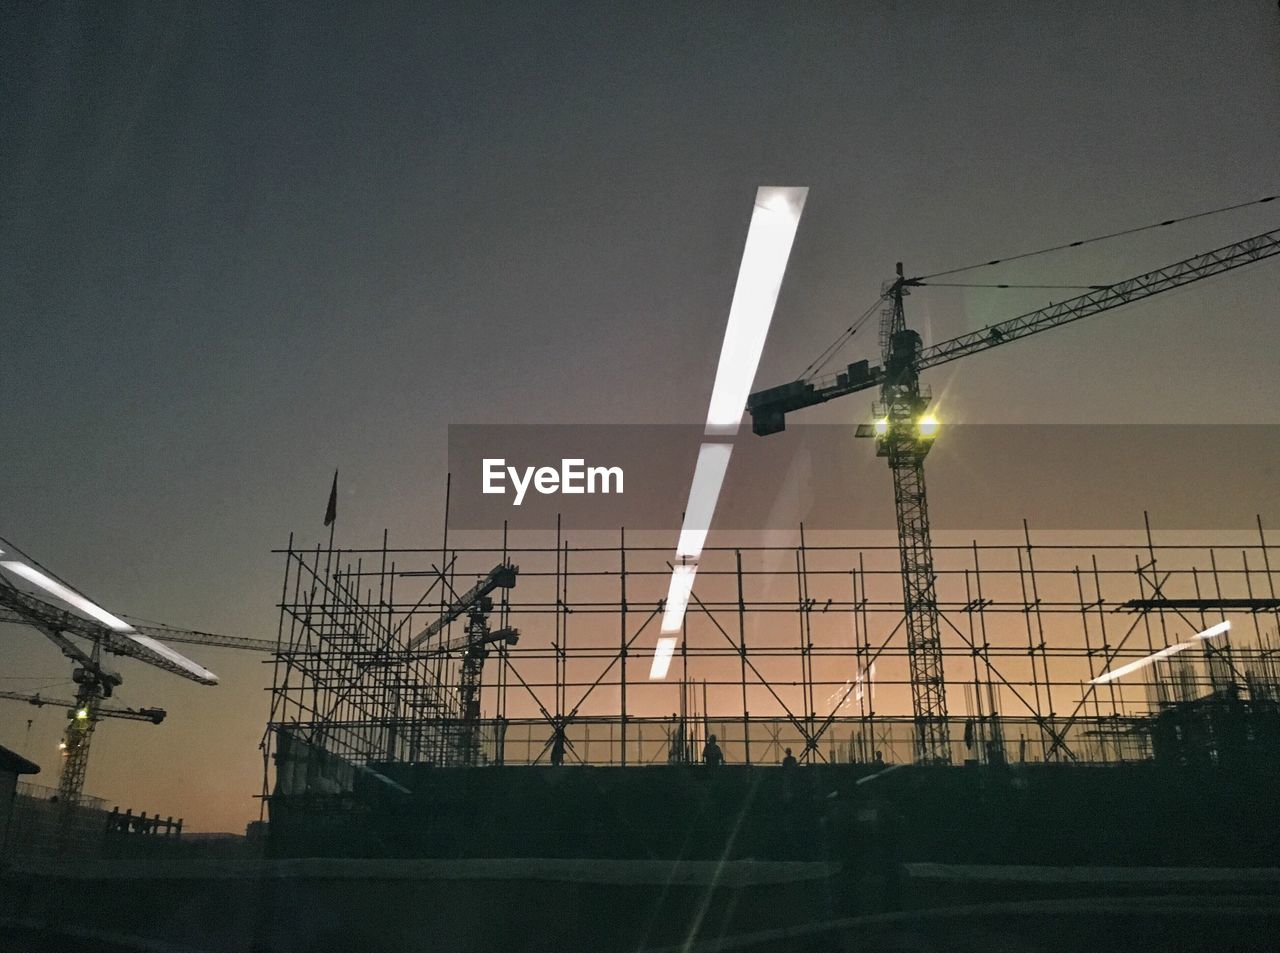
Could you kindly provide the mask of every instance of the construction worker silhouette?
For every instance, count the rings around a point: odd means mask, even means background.
[[[562,766],[565,754],[565,737],[563,728],[557,728],[554,733],[552,746],[550,753],[550,762],[552,766]]]
[[[706,765],[713,766],[718,766],[724,764],[724,756],[722,751],[718,745],[716,735],[709,735],[703,753],[703,760]]]

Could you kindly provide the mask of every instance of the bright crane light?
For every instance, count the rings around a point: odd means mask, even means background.
[[[873,425],[875,436],[880,437],[887,435],[889,428],[889,422],[887,417],[883,417],[876,420]]]
[[[929,414],[920,418],[918,422],[918,427],[920,435],[924,438],[929,439],[936,436],[940,428],[939,422],[934,415]]]
[[[89,719],[89,710],[82,708],[75,711],[75,718],[81,721]]]
[[[712,393],[706,427],[707,434],[732,435],[737,433],[770,325],[808,189],[804,188],[760,187],[758,191],[734,293]]]

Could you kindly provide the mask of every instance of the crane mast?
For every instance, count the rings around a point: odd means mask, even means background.
[[[517,644],[519,631],[509,627],[491,630],[487,618],[494,608],[492,598],[486,595],[471,606],[467,613],[458,690],[459,695],[460,723],[457,741],[457,749],[460,763],[466,766],[474,766],[479,748],[479,725],[481,710],[481,688],[484,663],[490,653],[489,644],[497,642]]]
[[[409,641],[407,649],[423,651],[419,648],[440,634],[455,620],[466,614],[467,619],[462,637],[441,645],[428,645],[427,650],[436,653],[447,653],[458,648],[462,649],[458,686],[458,717],[454,745],[459,764],[470,766],[475,763],[478,750],[482,676],[484,663],[490,652],[489,645],[498,642],[517,644],[519,631],[508,626],[491,631],[488,618],[495,606],[491,594],[496,590],[514,588],[519,570],[516,566],[504,562],[497,565],[471,589],[459,596],[443,610],[440,616]]]
[[[82,800],[91,742],[97,722],[106,717],[162,723],[167,713],[161,708],[136,709],[118,708],[103,705],[102,701],[120,681],[119,677],[96,666],[82,666],[72,672],[77,688],[74,702],[0,690],[0,699],[23,701],[36,706],[52,705],[67,708],[68,723],[60,746],[63,759],[57,790],[59,806],[59,825],[60,848],[70,846],[67,840],[73,832],[71,820]]]
[[[920,335],[905,326],[903,299],[908,292],[899,262],[896,280],[889,290],[890,306],[882,336],[885,344],[884,373],[876,434],[878,455],[886,457],[892,474],[903,589],[906,634],[915,726],[916,762],[949,763],[950,749],[942,649],[923,462],[932,444],[932,433],[919,426],[931,395],[920,387],[917,365],[922,345]]]
[[[88,763],[90,745],[98,718],[98,706],[110,688],[110,683],[99,665],[79,667],[73,671],[73,679],[77,685],[75,708],[68,721],[62,744],[63,763],[59,778],[58,796],[63,812],[72,811],[81,802]],[[96,645],[94,655],[98,655]]]

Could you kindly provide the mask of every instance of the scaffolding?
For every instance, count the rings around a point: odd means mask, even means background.
[[[789,747],[801,762],[913,762],[919,754],[898,546],[817,539],[802,528],[782,544],[705,548],[668,679],[650,680],[649,665],[671,569],[669,540],[645,546],[622,530],[571,544],[563,532],[470,534],[432,549],[391,547],[386,532],[378,548],[287,547],[264,759],[264,796],[273,770],[279,793],[344,790],[355,774],[395,763],[448,765],[583,764],[633,766],[698,760],[707,736],[715,735],[729,762],[775,765]],[[1088,544],[1022,528],[984,540],[934,541],[935,588],[951,714],[943,731],[954,763],[1060,762],[1114,763],[1152,758],[1151,717],[1163,706],[1230,691],[1254,699],[1280,699],[1279,607],[1272,551],[1259,518],[1256,532],[1157,543],[1150,527],[1126,540]],[[476,611],[456,612],[460,597],[497,565],[519,569],[512,587],[496,589]],[[477,632],[519,630],[519,641],[492,640],[476,658]],[[1104,672],[1148,659],[1124,678],[1098,683]],[[1225,619],[1233,627],[1211,639],[1195,637]],[[1150,657],[1184,642],[1187,649],[1162,660]]]

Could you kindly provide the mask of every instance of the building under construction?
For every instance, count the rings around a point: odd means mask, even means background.
[[[942,632],[947,747],[942,757],[929,756],[913,701],[897,546],[817,545],[800,530],[790,546],[707,549],[666,679],[650,678],[670,551],[632,544],[620,531],[612,541],[576,546],[562,536],[418,549],[288,548],[263,772],[273,849],[280,855],[816,858],[855,852],[858,825],[884,825],[886,797],[905,826],[895,849],[923,860],[1058,863],[1258,862],[1278,845],[1226,822],[1240,808],[1271,813],[1267,793],[1280,765],[1275,549],[1260,522],[1255,532],[1204,544],[1160,544],[1150,527],[1127,543],[1091,545],[1041,539],[1025,523],[1014,540],[935,544],[937,610]],[[1138,832],[1178,824],[1186,836],[1144,848]],[[701,763],[712,735],[725,758],[719,770]]]

